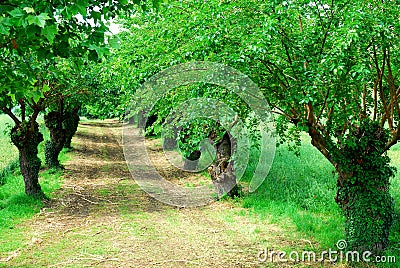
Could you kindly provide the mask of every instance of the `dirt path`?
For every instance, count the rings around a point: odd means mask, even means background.
[[[276,267],[276,264],[259,263],[257,256],[258,252],[268,246],[281,248],[306,245],[310,241],[287,239],[288,230],[282,230],[277,226],[251,216],[248,211],[228,201],[216,202],[204,207],[186,209],[167,206],[150,197],[140,189],[132,178],[126,166],[120,142],[121,126],[115,121],[82,123],[73,142],[75,149],[70,160],[66,165],[65,178],[61,189],[37,216],[23,224],[26,246],[12,253],[6,266],[55,267],[198,267]],[[185,176],[179,173],[179,181],[184,180]]]

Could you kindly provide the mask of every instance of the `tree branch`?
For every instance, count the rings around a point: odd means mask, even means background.
[[[3,106],[2,109],[2,111],[12,118],[13,122],[14,120],[15,125],[19,125],[21,122],[13,113],[11,110],[12,109],[10,109],[5,106]]]
[[[26,113],[26,108],[24,100],[22,98],[18,100],[18,102],[21,107],[21,120],[24,121],[25,121]]]
[[[327,100],[329,96],[330,92],[330,88],[328,87],[327,93],[326,93],[323,104],[319,113],[316,120],[317,124],[319,122],[320,118],[321,117],[323,112],[326,107],[327,103]]]

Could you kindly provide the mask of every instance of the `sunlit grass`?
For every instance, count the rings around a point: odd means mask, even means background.
[[[0,148],[0,159],[3,159],[2,166],[0,173],[4,185],[0,186],[0,232],[3,232],[3,230],[12,228],[22,220],[30,217],[39,211],[43,205],[43,201],[30,197],[25,194],[23,178],[19,170],[18,152],[14,145],[9,142],[9,138],[4,132],[7,127],[7,123],[11,122],[6,115],[0,115],[1,128],[0,141],[4,146]],[[55,190],[60,188],[62,171],[53,169],[51,169],[40,172],[39,179],[42,189],[47,197],[51,197],[51,193]],[[39,118],[40,129],[46,141],[49,137],[49,133],[43,122],[43,118]],[[39,157],[42,162],[42,166],[44,166],[44,141],[39,146]],[[60,156],[61,162],[67,161],[67,157],[64,150]]]
[[[300,149],[301,156],[299,158],[285,146],[279,147],[271,170],[263,183],[256,191],[244,197],[242,203],[244,207],[250,208],[253,216],[270,219],[278,224],[294,224],[296,230],[302,234],[303,238],[318,243],[317,247],[322,250],[335,247],[337,240],[345,238],[344,223],[345,219],[334,200],[336,193],[336,176],[333,172],[335,168],[311,145],[308,137],[303,136],[303,143]],[[400,260],[399,250],[400,246],[400,224],[399,220],[400,208],[400,172],[391,181],[391,192],[395,201],[396,215],[390,238],[391,244],[387,254],[395,255]],[[245,181],[250,179],[256,166],[259,153],[255,148],[251,153],[249,167],[246,171]],[[400,145],[396,145],[389,153],[392,160],[391,164],[400,170]]]

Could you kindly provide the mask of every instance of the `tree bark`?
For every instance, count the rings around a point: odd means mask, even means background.
[[[50,168],[54,168],[61,167],[60,163],[58,159],[60,153],[63,148],[66,141],[66,130],[62,127],[63,117],[63,113],[58,111],[54,111],[49,113],[44,117],[46,125],[50,132],[50,140],[46,142],[45,147],[45,159],[46,165]]]
[[[64,148],[68,148],[70,149],[73,147],[71,146],[72,138],[76,133],[79,123],[80,120],[78,111],[79,113],[80,106],[77,106],[71,110],[64,113],[64,120],[62,124],[64,129],[66,130],[66,139],[64,144]]]
[[[11,131],[11,139],[14,145],[18,148],[19,152],[19,160],[21,173],[24,179],[25,185],[25,193],[30,196],[37,196],[42,197],[43,195],[38,179],[41,162],[37,155],[38,153],[38,146],[43,140],[43,135],[39,131],[38,123],[29,121],[25,121],[13,127]]]
[[[235,196],[239,194],[239,189],[236,181],[236,177],[234,171],[234,162],[231,158],[232,147],[232,142],[230,137],[228,133],[226,133],[221,140],[216,143],[216,161],[207,169],[210,175],[218,196],[219,198],[226,194],[231,197]]]

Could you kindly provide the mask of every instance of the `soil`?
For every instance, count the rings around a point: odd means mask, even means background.
[[[69,161],[65,165],[63,184],[37,216],[21,224],[26,242],[26,246],[10,253],[1,260],[0,265],[38,267],[203,267],[294,267],[294,264],[261,263],[258,259],[258,253],[268,246],[270,250],[293,247],[300,248],[309,246],[312,242],[301,238],[293,239],[294,234],[288,235],[295,230],[282,229],[278,225],[269,223],[269,219],[260,219],[231,200],[214,202],[206,206],[193,208],[179,208],[166,205],[154,199],[141,190],[132,178],[125,161],[121,144],[121,136],[122,126],[117,120],[81,122],[77,135],[73,139],[73,150]],[[160,172],[172,182],[183,185],[190,182],[210,180],[203,174],[183,172],[172,166],[165,159],[161,146],[157,140],[148,140],[151,158]],[[296,267],[320,267],[320,264],[297,264]]]

